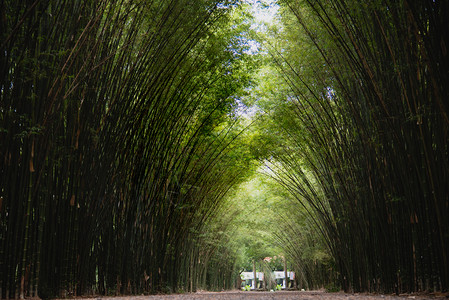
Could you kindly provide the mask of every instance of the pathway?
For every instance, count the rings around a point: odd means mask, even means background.
[[[260,300],[360,300],[408,300],[413,299],[417,300],[430,299],[447,299],[446,297],[420,296],[407,295],[403,296],[381,295],[350,294],[342,293],[328,293],[317,291],[310,291],[305,292],[297,291],[260,292],[250,292],[230,291],[217,293],[209,292],[205,292],[189,294],[162,295],[142,296],[116,297],[103,297],[91,298],[94,300],[192,300],[196,299],[201,300],[243,300],[247,299]]]

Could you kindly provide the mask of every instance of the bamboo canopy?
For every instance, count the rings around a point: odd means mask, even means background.
[[[260,62],[242,40],[253,29],[243,13],[236,13],[246,2],[236,0],[77,0],[0,0],[0,294],[2,299],[34,297],[48,298],[98,294],[107,295],[194,291],[201,289],[232,289],[238,280],[237,247],[231,242],[239,207],[226,197],[263,162],[266,171],[295,202],[285,204],[284,220],[273,235],[301,282],[315,288],[330,283],[347,291],[393,292],[449,291],[449,61],[447,51],[449,43],[449,1],[439,0],[394,0],[371,1],[341,0],[278,0],[280,26],[256,39],[267,50]],[[263,110],[261,98],[268,99],[265,111],[249,122],[244,123],[236,112],[253,84],[255,72],[261,63],[269,65],[277,72],[264,83],[271,86],[250,99]],[[326,264],[308,256],[303,249],[326,246]]]
[[[317,1],[282,0],[283,14],[284,34],[287,45],[269,45],[273,59],[290,90],[286,94],[287,100],[270,115],[278,125],[285,146],[270,152],[270,159],[264,160],[274,176],[299,202],[307,211],[324,237],[334,260],[339,283],[344,290],[381,292],[444,291],[449,290],[449,190],[449,139],[448,98],[449,62],[446,48],[449,42],[447,19],[449,12],[447,1],[353,1],[347,0]],[[299,236],[297,224],[286,225],[292,237],[280,237],[285,244],[290,244],[290,254],[301,264],[301,254],[293,248]]]
[[[206,262],[218,249],[198,234],[222,210],[220,200],[231,186],[240,180],[249,165],[243,161],[235,165],[233,156],[245,156],[241,143],[237,141],[241,130],[230,116],[232,94],[248,82],[229,79],[240,70],[234,62],[243,53],[231,36],[236,33],[225,29],[230,23],[229,13],[234,7],[233,1],[120,1],[98,0],[68,1],[0,1],[1,38],[0,75],[1,96],[0,143],[0,293],[2,298],[38,296],[43,298],[68,295],[136,293],[177,290],[193,290],[205,284]],[[224,259],[212,267],[226,265],[230,270],[220,282],[210,283],[217,288],[229,283],[233,265]]]

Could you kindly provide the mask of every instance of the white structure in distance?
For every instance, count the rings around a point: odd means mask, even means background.
[[[240,276],[243,282],[250,281],[251,289],[251,290],[255,290],[256,288],[256,280],[254,280],[254,273],[252,272],[241,272]],[[282,280],[282,289],[286,288],[287,284],[285,276],[285,271],[276,271],[272,272],[272,278],[276,280],[276,281],[281,280]],[[260,283],[264,280],[264,273],[262,272],[256,272],[256,276]],[[293,281],[295,278],[295,273],[291,271],[290,270],[287,274],[287,275],[290,281]]]

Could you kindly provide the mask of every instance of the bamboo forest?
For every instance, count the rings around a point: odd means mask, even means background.
[[[293,271],[296,277],[288,279],[292,289],[378,293],[449,292],[449,0],[0,0],[0,293],[2,299],[49,298],[102,295],[144,295],[240,289],[244,272],[265,272],[265,282],[272,271]]]

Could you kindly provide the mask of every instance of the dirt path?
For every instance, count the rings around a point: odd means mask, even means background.
[[[206,300],[238,300],[242,299],[279,300],[359,300],[406,300],[413,299],[417,300],[428,299],[448,299],[446,298],[439,298],[427,296],[412,296],[408,295],[404,296],[378,295],[351,294],[339,293],[328,293],[317,291],[311,291],[303,292],[299,291],[265,292],[248,292],[232,291],[230,292],[221,292],[219,293],[205,292],[190,294],[162,295],[144,296],[114,297],[103,297],[91,298],[95,300],[189,300],[193,299]]]

